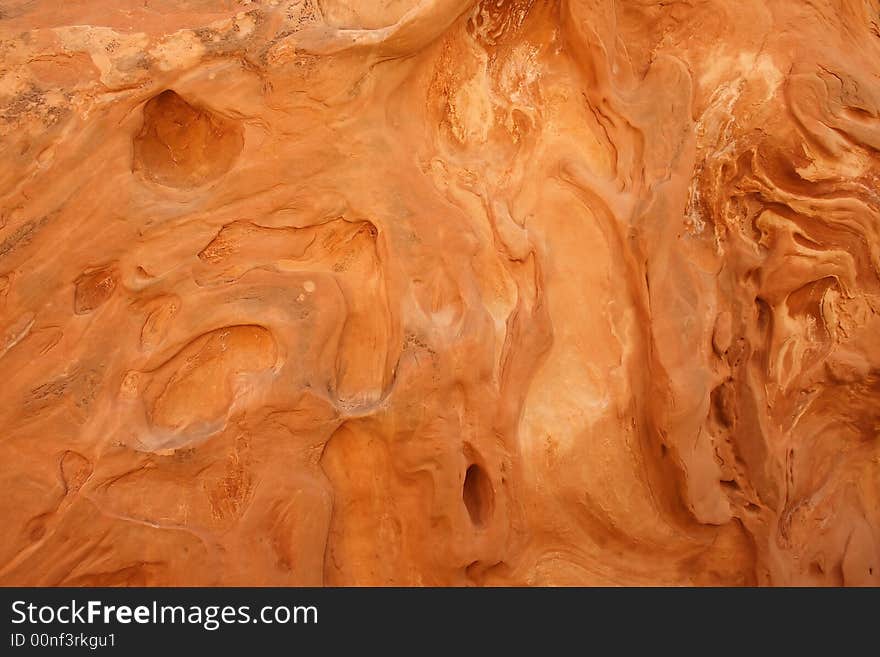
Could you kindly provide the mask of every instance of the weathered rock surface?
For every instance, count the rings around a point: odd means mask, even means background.
[[[656,2],[651,0],[117,0],[0,0],[0,483],[0,583],[35,585],[444,585],[559,584],[878,585],[880,569],[880,8],[866,0]]]

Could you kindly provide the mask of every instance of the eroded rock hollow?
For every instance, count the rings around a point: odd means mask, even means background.
[[[0,445],[0,583],[32,585],[880,585],[880,6],[868,0],[658,2],[653,0],[143,0],[95,1],[0,0]]]

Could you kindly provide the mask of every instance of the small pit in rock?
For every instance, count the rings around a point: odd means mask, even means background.
[[[491,482],[485,471],[478,464],[472,464],[467,468],[463,486],[463,501],[473,524],[477,527],[484,527],[491,517],[494,501],[494,495]]]

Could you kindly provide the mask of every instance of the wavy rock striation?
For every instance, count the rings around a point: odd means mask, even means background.
[[[343,0],[0,1],[0,372],[1,583],[33,585],[680,585],[879,585],[880,568],[880,7],[864,0],[658,2],[651,0]]]

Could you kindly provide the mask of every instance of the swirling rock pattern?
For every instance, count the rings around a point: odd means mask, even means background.
[[[880,6],[866,0],[658,2],[654,0],[123,0],[112,2],[0,1],[0,372],[1,583],[36,585],[569,585],[878,585],[880,573]]]

